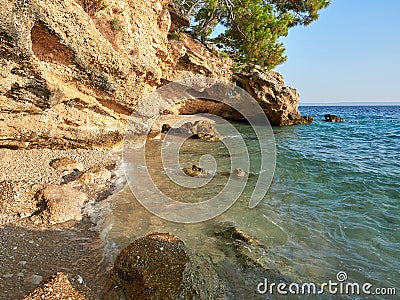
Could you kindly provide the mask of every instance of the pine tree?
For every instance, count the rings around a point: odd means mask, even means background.
[[[330,0],[197,0],[176,0],[182,5],[193,20],[192,33],[203,41],[210,40],[217,44],[235,60],[244,63],[260,65],[272,69],[286,60],[284,44],[278,39],[288,35],[289,29],[298,25],[308,25],[319,17],[318,11],[330,5]],[[219,23],[226,27],[226,31],[213,39],[208,38]]]

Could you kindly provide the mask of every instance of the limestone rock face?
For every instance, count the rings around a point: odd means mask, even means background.
[[[129,299],[215,299],[221,296],[221,292],[220,281],[216,273],[209,263],[204,259],[191,253],[186,247],[182,240],[169,233],[154,233],[138,239],[122,250],[114,263],[114,267],[111,271],[111,277],[113,285],[107,294],[106,299],[117,299],[122,295]]]
[[[53,1],[35,0],[31,1],[5,1],[0,12],[0,146],[13,149],[24,148],[84,148],[111,147],[122,141],[128,119],[138,103],[162,85],[179,79],[195,77],[212,77],[227,81],[233,81],[232,60],[218,56],[218,50],[211,46],[207,47],[183,33],[171,33],[175,30],[188,25],[188,21],[177,8],[169,4],[170,0],[154,0],[150,1],[128,0],[89,1],[75,0],[57,0]],[[284,86],[277,73],[248,72],[234,77],[253,95],[259,99],[273,124],[285,125],[305,122],[297,111],[298,93]],[[223,107],[219,107],[218,116],[235,119],[234,113]],[[186,103],[180,113],[184,113],[185,108],[193,110],[196,99],[192,99],[192,105]],[[206,102],[204,110],[212,112],[216,110],[211,102]]]
[[[312,123],[313,118],[308,116],[304,117],[300,114],[298,108],[300,97],[298,91],[295,89],[285,85],[283,76],[279,73],[272,71],[267,71],[260,67],[254,67],[249,70],[236,73],[234,75],[237,85],[243,88],[257,100],[266,114],[271,124],[280,126],[285,125],[305,124]]]
[[[170,25],[170,19],[167,7],[169,1],[107,1],[107,5],[103,5],[101,1],[94,1],[90,6],[87,1],[60,0],[51,2],[38,0],[36,1],[7,1],[3,3],[0,15],[0,120],[0,146],[11,148],[32,148],[41,147],[64,148],[90,148],[98,146],[106,147],[113,145],[122,139],[126,122],[134,106],[143,96],[151,93],[159,83],[161,78],[163,61],[168,58],[167,37]]]
[[[190,25],[190,19],[185,12],[183,8],[179,6],[177,2],[171,2],[168,7],[171,18],[171,26],[170,31],[172,32],[178,30],[182,28],[189,27]]]

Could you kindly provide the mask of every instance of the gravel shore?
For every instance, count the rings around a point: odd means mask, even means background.
[[[0,176],[0,182],[5,180],[10,181],[24,181],[39,184],[58,184],[62,180],[59,173],[50,166],[50,162],[55,159],[64,157],[68,157],[82,163],[86,169],[94,165],[98,165],[110,160],[114,154],[108,150],[90,150],[82,149],[60,150],[43,149],[21,150],[0,149],[0,167],[1,171]]]
[[[0,290],[0,299],[19,299],[38,285],[41,280],[60,272],[66,272],[82,276],[91,288],[101,294],[108,279],[108,274],[101,268],[103,249],[102,242],[98,233],[92,230],[93,224],[85,217],[81,222],[71,221],[53,226],[42,224],[36,224],[28,217],[36,206],[35,192],[47,185],[58,185],[63,183],[62,174],[49,165],[53,160],[66,157],[81,163],[86,171],[94,166],[109,165],[116,162],[120,156],[120,150],[88,150],[82,149],[60,150],[43,149],[21,150],[0,149]],[[105,184],[104,188],[110,186]]]

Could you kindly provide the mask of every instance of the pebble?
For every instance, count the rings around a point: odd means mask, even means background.
[[[37,285],[42,281],[43,277],[39,275],[38,275],[35,274],[31,276],[30,281],[32,284]]]
[[[77,281],[81,284],[83,284],[83,278],[79,275],[77,275]]]

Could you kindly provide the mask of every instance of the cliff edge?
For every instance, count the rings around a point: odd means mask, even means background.
[[[298,111],[299,96],[297,91],[284,85],[283,76],[257,68],[237,73],[233,72],[231,59],[218,56],[218,50],[203,45],[185,34],[174,31],[188,24],[188,20],[179,14],[179,10],[167,0],[138,1],[112,0],[103,1],[69,0],[58,0],[54,1],[36,0],[29,1],[7,0],[2,2],[0,14],[0,147],[13,149],[26,148],[83,148],[110,147],[122,140],[126,124],[136,105],[160,86],[175,80],[191,77],[211,77],[234,82],[245,89],[258,100],[273,125],[287,125],[311,122],[310,118],[303,118]],[[187,113],[184,108],[177,113]]]

